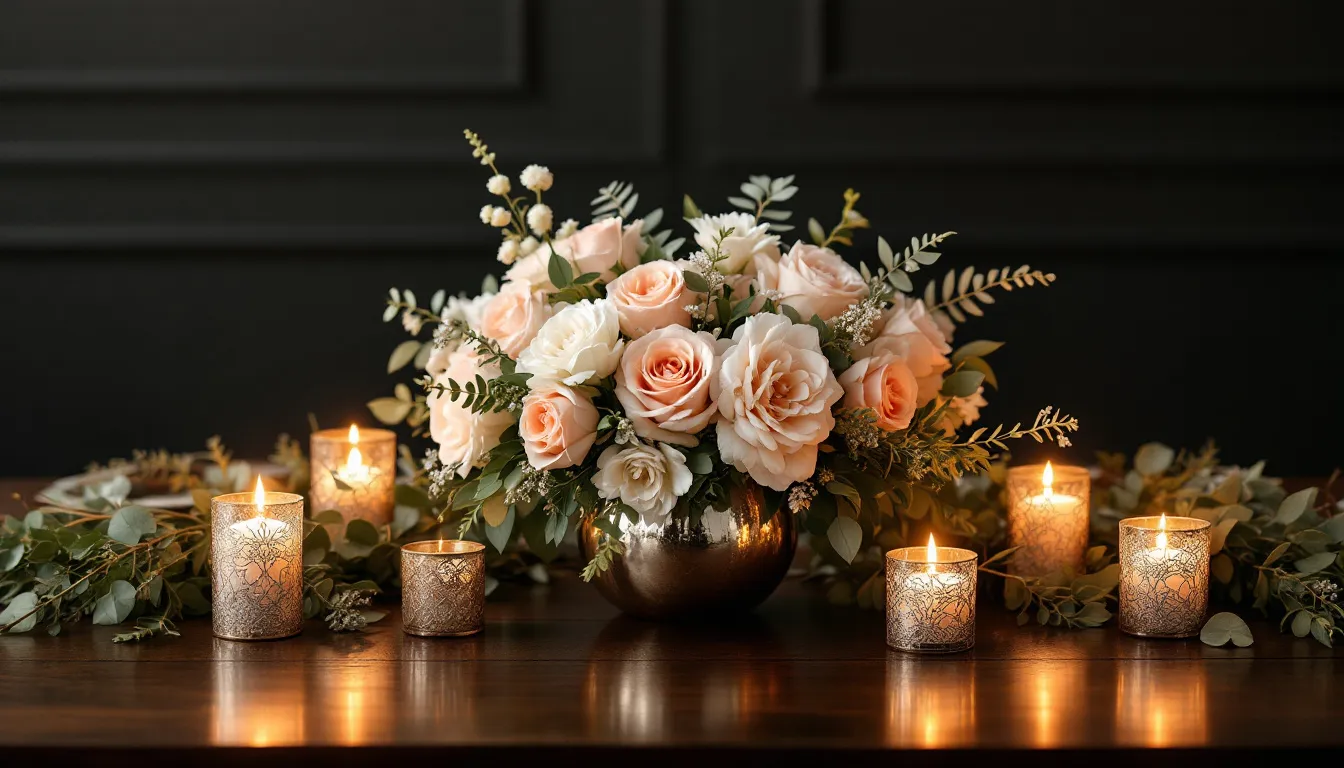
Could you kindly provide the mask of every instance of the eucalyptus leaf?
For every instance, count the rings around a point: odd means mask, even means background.
[[[1291,630],[1294,635],[1299,638],[1306,637],[1310,632],[1313,615],[1303,609],[1294,614],[1291,624]]]
[[[978,340],[967,343],[956,350],[953,354],[951,360],[954,365],[969,357],[983,357],[997,350],[1003,346],[1004,342],[991,341],[985,340]]]
[[[345,537],[347,541],[357,544],[371,547],[379,543],[379,534],[377,528],[369,521],[357,518],[349,521],[346,525]]]
[[[1253,636],[1245,621],[1235,614],[1228,612],[1220,612],[1209,618],[1200,633],[1200,638],[1203,643],[1216,647],[1225,645],[1229,641],[1238,647],[1247,647],[1253,643]]]
[[[1288,525],[1294,522],[1313,505],[1317,492],[1317,488],[1309,488],[1292,494],[1283,500],[1272,522],[1283,525]]]
[[[108,529],[108,536],[121,543],[130,546],[137,544],[143,536],[152,534],[156,528],[156,523],[152,515],[147,509],[137,506],[128,506],[120,509],[112,516]]]
[[[4,550],[0,550],[0,573],[6,572],[12,570],[22,559],[25,549],[23,543],[19,542],[12,547]]]
[[[861,545],[863,536],[862,529],[858,522],[850,518],[838,515],[830,524],[827,530],[827,539],[836,553],[847,563],[851,563],[858,552]]]
[[[1294,565],[1298,572],[1302,574],[1311,574],[1329,567],[1335,560],[1336,554],[1332,552],[1320,552],[1295,561]]]
[[[399,538],[404,534],[416,527],[419,523],[421,516],[420,510],[415,507],[398,504],[395,508],[391,526],[392,538]]]
[[[123,579],[112,582],[107,593],[96,601],[92,620],[95,625],[114,625],[119,624],[127,618],[134,607],[136,590],[130,583]]]
[[[414,404],[392,397],[384,397],[370,401],[366,404],[372,414],[383,424],[392,425],[401,424],[409,414]]]
[[[1163,474],[1169,469],[1175,458],[1175,450],[1163,444],[1154,442],[1142,445],[1137,451],[1134,461],[1135,468],[1144,475],[1153,476]]]
[[[497,525],[488,525],[485,529],[486,537],[494,548],[502,554],[511,540],[516,514],[516,506],[511,504],[506,506],[503,519],[499,521]]]
[[[0,614],[0,628],[5,626],[36,608],[38,601],[37,595],[31,591],[17,594]],[[10,629],[8,633],[21,633],[29,631],[37,625],[37,614],[33,613]]]
[[[324,526],[318,524],[305,538],[303,544],[303,561],[305,566],[312,566],[320,564],[325,558],[331,548],[330,536]]]
[[[985,378],[984,374],[978,371],[962,370],[948,376],[944,381],[942,388],[942,394],[958,397],[968,397],[975,394]]]

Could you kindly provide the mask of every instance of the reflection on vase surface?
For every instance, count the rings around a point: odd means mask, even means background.
[[[931,661],[893,653],[886,663],[886,742],[889,746],[904,748],[941,748],[973,745],[976,740],[976,665],[971,663]]]
[[[302,745],[307,735],[306,722],[306,665],[262,662],[264,647],[216,639],[214,645],[216,658],[224,660],[212,664],[211,743],[223,746],[275,747]]]
[[[714,662],[669,659],[670,650],[681,644],[687,633],[704,632],[703,628],[652,624],[621,617],[610,622],[597,639],[586,672],[583,693],[584,719],[589,736],[631,742],[652,742],[689,735],[705,738],[736,736],[748,731],[758,714],[771,708],[780,698],[780,664],[763,665],[735,659]],[[760,620],[746,620],[717,627],[715,632],[728,645],[752,648],[765,653],[779,644],[771,628]]]
[[[1205,664],[1201,661],[1185,662],[1144,662],[1121,662],[1116,689],[1116,737],[1119,744],[1149,747],[1187,747],[1203,745],[1208,741],[1208,708]]]
[[[620,609],[635,616],[658,618],[749,610],[770,595],[785,576],[797,545],[793,517],[784,509],[762,524],[764,502],[759,487],[753,486],[730,489],[731,508],[724,512],[706,511],[696,526],[683,519],[661,524],[620,522],[625,553],[594,581],[600,593]],[[591,558],[601,533],[587,522],[580,527],[579,542],[585,558]]]

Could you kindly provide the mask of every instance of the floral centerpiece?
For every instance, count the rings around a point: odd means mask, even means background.
[[[930,492],[965,473],[986,469],[993,452],[1022,437],[1067,443],[1077,420],[1046,407],[1029,427],[969,428],[985,404],[985,386],[998,386],[985,357],[1002,345],[985,340],[952,347],[956,325],[995,301],[992,292],[1052,283],[1055,275],[1028,268],[954,271],[917,298],[911,275],[937,262],[950,232],[913,238],[903,250],[876,239],[876,263],[853,265],[839,255],[870,222],[855,208],[860,195],[846,190],[839,221],[827,231],[815,218],[807,222],[809,241],[789,239],[791,213],[778,207],[796,194],[793,178],[752,177],[729,202],[739,210],[708,216],[687,196],[682,207],[693,245],[663,229],[661,209],[635,217],[639,195],[619,181],[599,191],[589,226],[557,218],[544,197],[555,181],[549,169],[532,164],[521,172],[519,193],[477,134],[465,132],[474,154],[491,173],[480,221],[502,233],[497,259],[508,267],[501,285],[489,280],[480,296],[450,298],[441,290],[422,308],[411,290],[391,289],[384,320],[400,318],[413,337],[432,326],[432,340],[405,342],[392,355],[390,371],[414,362],[425,371],[418,396],[401,384],[396,395],[369,404],[385,423],[408,422],[436,442],[425,463],[430,495],[444,512],[460,512],[462,535],[479,528],[500,551],[520,532],[534,549],[553,547],[581,520],[606,533],[582,575],[591,580],[621,554],[621,522],[665,522],[727,507],[731,487],[757,487],[764,493],[767,515],[793,514],[827,542],[826,554],[847,563],[889,525],[920,487]]]

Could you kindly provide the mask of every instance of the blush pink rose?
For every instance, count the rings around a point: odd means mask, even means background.
[[[876,417],[876,425],[887,431],[896,431],[908,428],[917,407],[918,395],[918,382],[903,359],[890,353],[856,360],[838,379],[845,392],[841,407],[848,409],[871,409]]]
[[[842,313],[851,305],[867,297],[870,289],[861,274],[831,250],[799,241],[776,264],[766,258],[756,258],[755,263],[758,270],[757,281],[761,288],[780,292],[781,302],[797,310],[804,320],[815,314],[827,321]]]
[[[577,465],[584,460],[595,440],[599,415],[592,401],[562,383],[546,382],[530,392],[524,399],[519,422],[519,432],[530,466],[542,470],[561,469]]]
[[[624,273],[607,285],[607,298],[617,307],[621,331],[630,337],[636,339],[657,329],[669,326],[689,326],[691,318],[685,306],[698,300],[698,295],[687,291],[681,267],[670,261],[660,260],[637,266]]]
[[[528,346],[546,320],[552,316],[553,310],[547,301],[544,292],[531,290],[527,284],[510,282],[505,284],[490,300],[485,306],[480,319],[479,332],[497,342],[505,353],[516,359],[520,352]]]
[[[597,272],[607,281],[616,274],[613,268],[618,264],[626,270],[634,268],[640,263],[639,258],[645,247],[641,236],[643,221],[637,220],[624,227],[621,218],[608,218],[585,227],[564,241],[564,246],[556,249],[559,254],[569,259],[574,268],[575,275]]]
[[[647,439],[685,446],[697,446],[699,441],[695,434],[707,427],[714,417],[717,406],[711,394],[712,383],[717,373],[715,340],[711,334],[673,325],[656,330],[630,343],[616,372],[615,393],[638,435]]]

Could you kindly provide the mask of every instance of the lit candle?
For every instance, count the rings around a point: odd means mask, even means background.
[[[395,481],[396,441],[394,432],[379,429],[361,430],[353,423],[348,430],[336,429],[318,431],[311,435],[311,506],[314,513],[332,509],[339,511],[345,520],[364,519],[376,525],[385,525],[391,521],[395,504]]]
[[[1191,637],[1199,633],[1206,612],[1209,584],[1211,525],[1207,520],[1162,515],[1158,517],[1137,517],[1120,521],[1119,551],[1120,567],[1119,600],[1119,623],[1122,631],[1139,636],[1173,638]]]
[[[215,635],[224,639],[246,640],[276,639],[296,634],[301,630],[303,578],[302,549],[303,497],[295,494],[266,492],[258,476],[255,492],[227,494],[212,498],[212,614]]]
[[[931,534],[927,546],[896,549],[886,554],[887,604],[887,643],[898,650],[926,652],[954,652],[967,650],[975,644],[975,596],[978,557],[974,551],[957,548],[938,548]]]
[[[1007,484],[1010,502],[1008,517],[1009,546],[1018,548],[1009,562],[1010,571],[1018,575],[1042,576],[1067,570],[1082,573],[1088,541],[1090,477],[1085,467],[1062,466],[1057,470],[1048,461],[1043,468],[1038,465],[1016,467],[1009,470]]]

